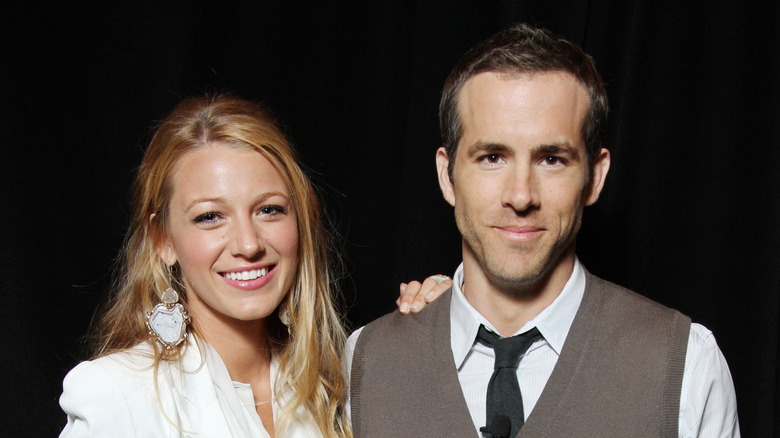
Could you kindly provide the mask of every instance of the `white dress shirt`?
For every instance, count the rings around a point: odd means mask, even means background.
[[[711,332],[699,324],[692,324],[687,348],[680,403],[679,437],[686,438],[740,437],[733,383],[725,359],[719,349]],[[516,335],[537,327],[544,338],[534,343],[522,357],[517,370],[526,419],[534,408],[555,366],[584,294],[585,286],[585,271],[576,259],[573,272],[561,293],[547,308],[517,331]],[[463,269],[462,264],[454,274],[451,301],[451,346],[459,379],[477,435],[481,437],[479,427],[484,426],[486,417],[486,394],[495,359],[493,349],[475,341],[480,324],[498,333],[493,325],[471,306],[462,293]],[[355,345],[359,336],[359,329],[348,340],[345,352],[345,367],[349,373]]]

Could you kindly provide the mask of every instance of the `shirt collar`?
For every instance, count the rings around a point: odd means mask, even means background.
[[[569,330],[583,297],[586,283],[585,272],[576,256],[571,275],[558,297],[536,317],[526,323],[516,334],[522,333],[536,326],[553,350],[559,355]],[[483,324],[491,330],[497,332],[490,322],[475,309],[471,305],[462,293],[461,288],[463,281],[463,266],[462,262],[454,274],[451,298],[451,345],[456,367],[460,367],[474,344],[480,324]]]

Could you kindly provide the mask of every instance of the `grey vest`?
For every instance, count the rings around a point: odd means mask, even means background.
[[[557,363],[536,405],[517,437],[676,437],[678,433],[679,401],[690,323],[690,318],[620,287],[588,274],[585,293]],[[449,291],[420,314],[402,315],[395,311],[367,325],[359,337],[353,358],[351,378],[351,417],[355,437],[414,437],[418,436],[475,437],[476,433],[458,379],[450,344],[450,295]]]

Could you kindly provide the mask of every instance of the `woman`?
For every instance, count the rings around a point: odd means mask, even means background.
[[[329,238],[322,221],[320,204],[311,184],[298,165],[293,150],[270,116],[260,107],[233,97],[185,99],[159,126],[143,158],[134,187],[134,213],[122,255],[122,269],[109,307],[99,316],[98,342],[94,359],[76,366],[66,377],[60,403],[69,420],[61,436],[285,436],[352,436],[342,403],[343,382],[339,357],[346,337],[335,308],[333,293],[334,276],[329,261]],[[420,303],[435,282],[429,280],[421,290],[416,282],[399,301],[404,308]]]

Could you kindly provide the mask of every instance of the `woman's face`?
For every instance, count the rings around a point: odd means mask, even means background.
[[[194,150],[184,155],[174,169],[168,219],[168,236],[158,248],[159,254],[168,265],[178,261],[187,294],[190,312],[197,324],[208,325],[210,321],[250,321],[265,318],[275,310],[291,287],[296,272],[298,237],[296,219],[287,188],[280,175],[265,157],[252,149],[239,149],[218,143]]]

